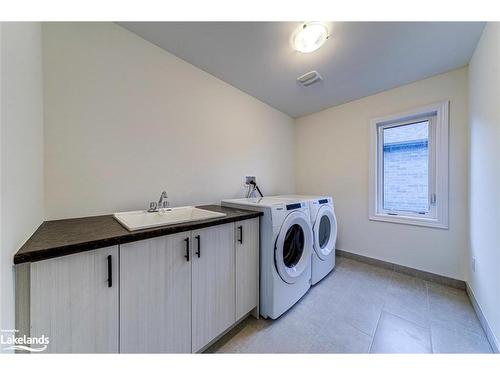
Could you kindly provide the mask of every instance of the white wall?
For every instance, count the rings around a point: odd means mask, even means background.
[[[469,175],[470,193],[470,261],[473,256],[476,260],[475,272],[469,267],[469,283],[496,337],[497,348],[500,348],[500,295],[498,288],[500,284],[500,125],[500,23],[487,23],[470,64],[470,75],[469,79],[470,95],[470,171]]]
[[[459,279],[465,280],[465,260],[468,240],[467,233],[467,123],[468,119],[467,68],[463,68],[331,108],[298,119],[296,133],[296,189],[299,194],[330,194],[334,197],[339,224],[337,248],[363,255]],[[449,230],[372,221],[368,220],[369,123],[371,118],[396,113],[446,99],[450,100],[449,201]]]
[[[224,198],[244,195],[243,176],[248,173],[255,174],[264,193],[271,194],[294,191],[294,134],[293,119],[187,63],[112,23],[53,23],[43,25],[44,57],[45,164],[46,216],[50,219],[109,213],[146,207],[150,201],[157,200],[162,190],[167,190],[172,205],[217,203]]]
[[[10,329],[14,328],[14,280],[12,256],[43,221],[43,134],[41,30],[40,23],[0,23],[1,65],[1,123],[0,144],[1,152],[0,163],[1,171],[1,216],[0,235],[1,239],[0,258],[0,307],[0,329]]]

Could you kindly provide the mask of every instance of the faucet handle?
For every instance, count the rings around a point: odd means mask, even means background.
[[[157,210],[157,203],[155,202],[150,202],[150,207],[148,211],[149,212],[153,212]]]

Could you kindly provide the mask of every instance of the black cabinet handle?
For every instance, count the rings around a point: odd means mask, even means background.
[[[108,255],[107,258],[107,264],[108,280],[107,278],[108,287],[112,287],[112,255]]]
[[[195,237],[197,241],[197,249],[196,253],[199,259],[201,255],[201,239],[200,235],[199,235],[195,236]]]
[[[242,244],[243,242],[243,228],[240,224],[240,226],[238,226],[239,233],[239,237],[238,242]]]
[[[189,238],[188,236],[184,241],[186,242],[186,253],[185,257],[189,263],[190,258],[189,255],[190,251],[190,247]]]

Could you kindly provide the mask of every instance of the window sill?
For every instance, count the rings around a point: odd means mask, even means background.
[[[378,214],[368,216],[370,220],[387,222],[401,224],[420,226],[431,227],[443,229],[448,229],[448,224],[440,221],[438,219],[426,218],[419,218],[411,216],[398,215]]]

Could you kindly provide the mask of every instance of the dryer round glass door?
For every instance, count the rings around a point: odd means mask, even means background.
[[[314,222],[313,232],[314,234],[314,250],[320,259],[324,260],[334,251],[337,234],[337,222],[332,207],[331,207],[325,205],[320,207]]]
[[[310,265],[311,252],[312,246],[312,229],[309,221],[306,215],[302,212],[297,211],[289,214],[285,219],[282,225],[275,244],[275,263],[277,271],[283,281],[290,284],[294,283]]]

